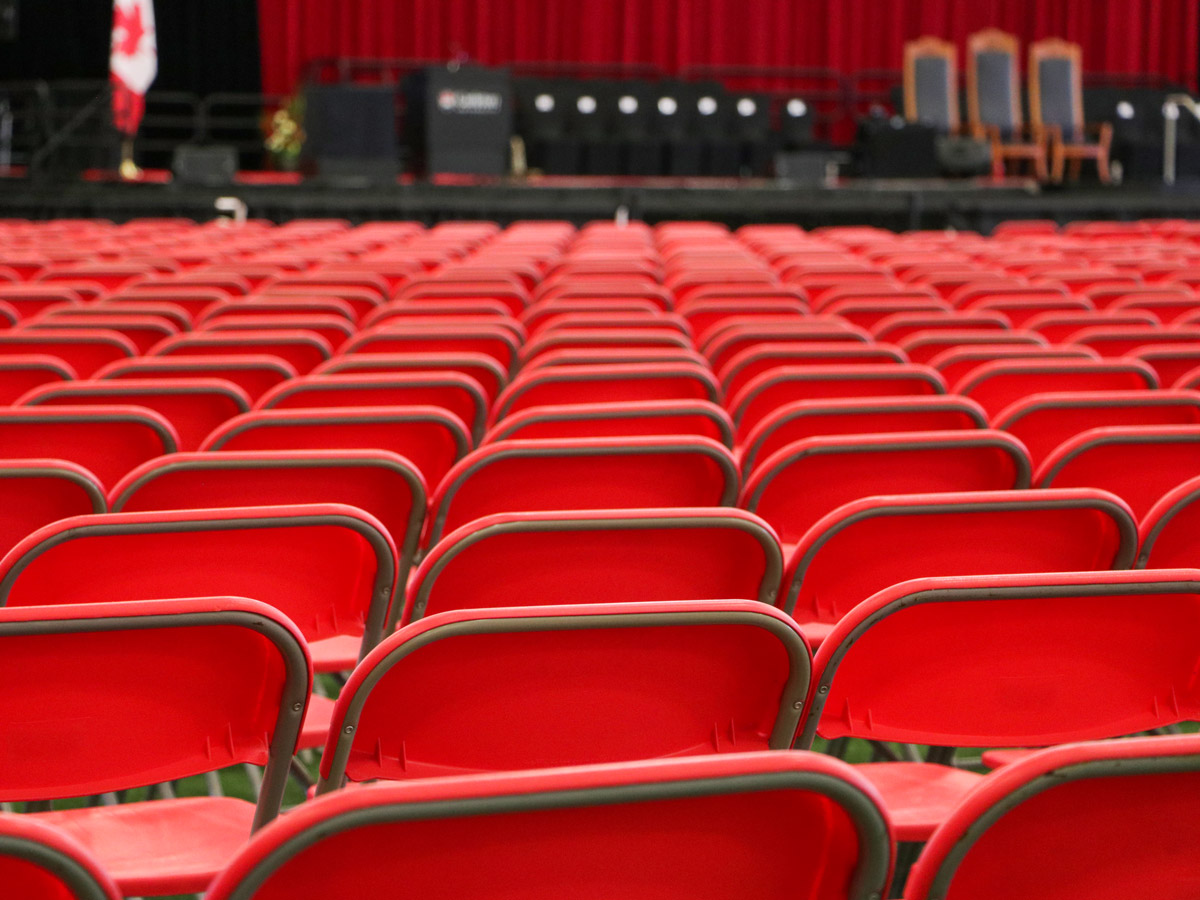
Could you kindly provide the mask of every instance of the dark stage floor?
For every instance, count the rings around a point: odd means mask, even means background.
[[[116,183],[104,181],[36,184],[23,179],[0,179],[0,216],[35,218],[93,216],[121,221],[143,216],[187,216],[201,220],[213,217],[216,198],[235,195],[247,204],[250,216],[285,221],[300,217],[338,217],[352,220],[409,219],[430,223],[445,219],[489,219],[504,223],[519,219],[566,219],[577,223],[611,217],[623,206],[631,217],[652,222],[671,219],[707,219],[735,226],[753,222],[794,222],[806,227],[836,224],[867,224],[894,229],[954,228],[987,231],[1000,221],[1016,218],[1049,218],[1064,222],[1083,219],[1200,218],[1200,183],[1168,187],[1148,186],[1042,188],[1018,178],[1001,182],[845,180],[832,187],[799,186],[772,180],[537,178],[532,179],[409,181],[394,184],[242,183],[219,189],[164,183]]]

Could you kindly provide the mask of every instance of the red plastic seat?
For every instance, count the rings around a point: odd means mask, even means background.
[[[6,460],[0,463],[0,506],[5,512],[0,518],[0,558],[32,531],[63,518],[107,511],[104,489],[93,474],[81,466],[63,460],[51,459],[46,460],[29,459],[25,460]]]
[[[1188,735],[1075,744],[1041,751],[989,777],[983,786],[957,806],[933,834],[910,873],[904,895],[911,900],[998,900],[1016,897],[1087,897],[1093,900],[1126,900],[1134,891],[1161,900],[1189,900],[1200,892],[1194,850],[1200,840],[1191,800],[1200,790],[1200,738]],[[1112,848],[1097,865],[1096,849]]]
[[[17,460],[63,460],[80,465],[106,486],[113,484],[134,467],[149,459],[178,450],[178,438],[171,424],[159,414],[148,409],[125,405],[0,409],[0,459]]]
[[[1128,356],[1142,348],[1163,344],[1195,343],[1200,347],[1200,326],[1190,325],[1165,326],[1157,325],[1132,325],[1124,327],[1096,326],[1082,329],[1067,339],[1067,343],[1077,344],[1093,348],[1104,357],[1117,357]]]
[[[485,393],[489,407],[507,383],[507,372],[493,357],[478,353],[463,352],[459,353],[406,353],[380,354],[366,353],[335,357],[313,370],[311,376],[386,374],[457,372],[467,376],[477,383]]]
[[[684,349],[692,349],[693,345],[690,337],[669,326],[650,328],[639,328],[618,327],[608,328],[585,328],[549,331],[544,331],[530,339],[523,347],[521,353],[522,364],[527,363],[548,352],[565,349],[598,349],[614,347],[624,348],[677,347]]]
[[[83,308],[83,301],[77,293],[53,284],[33,283],[11,284],[0,283],[0,301],[6,304],[17,313],[19,319],[26,320],[52,309]]]
[[[767,749],[786,750],[791,746],[808,686],[812,656],[793,623],[769,605],[743,600],[628,602],[448,611],[423,618],[385,639],[353,674],[335,704],[317,794],[340,788],[346,781],[390,780]],[[404,744],[404,758],[378,754],[375,748]],[[486,742],[474,738],[484,731],[491,736]],[[725,727],[714,735],[714,722]]]
[[[679,314],[689,322],[698,340],[703,338],[709,331],[720,326],[731,316],[750,315],[786,315],[805,316],[809,311],[801,299],[793,295],[777,297],[708,297],[694,298],[678,308]]]
[[[162,379],[167,380],[198,379],[206,382],[216,379],[232,383],[242,390],[252,402],[272,387],[296,375],[295,369],[285,360],[269,355],[235,355],[228,356],[191,356],[143,357],[115,362],[95,372],[95,380],[135,379],[140,380]]]
[[[679,399],[567,404],[530,407],[507,416],[495,424],[486,435],[482,443],[513,439],[545,439],[647,435],[694,435],[708,438],[731,448],[733,444],[733,424],[725,410],[710,401]]]
[[[912,335],[941,331],[984,330],[1007,331],[1011,329],[1011,323],[1002,314],[991,312],[955,312],[946,314],[932,313],[897,313],[882,319],[870,330],[875,341],[899,344]]]
[[[333,354],[329,342],[316,333],[297,330],[268,331],[190,332],[166,339],[151,350],[149,356],[224,356],[269,355],[285,360],[300,374],[306,374]]]
[[[58,358],[41,354],[0,356],[0,405],[11,405],[31,390],[42,385],[57,384],[75,379],[77,375],[72,367]]]
[[[844,342],[859,344],[872,343],[868,332],[835,319],[819,319],[813,318],[788,325],[781,322],[759,322],[737,323],[732,319],[720,328],[709,330],[705,343],[699,348],[707,356],[714,371],[722,371],[736,355],[743,351],[761,344],[794,344]]]
[[[490,421],[493,425],[512,413],[531,408],[566,404],[658,400],[700,400],[715,402],[720,401],[720,388],[711,372],[691,363],[659,364],[616,363],[612,364],[547,367],[521,373],[503,391],[492,409]]]
[[[397,582],[403,586],[414,559],[426,511],[428,492],[424,479],[413,464],[397,454],[379,450],[271,450],[211,453],[180,453],[151,460],[132,471],[108,492],[112,512],[137,512],[153,510],[214,509],[237,506],[272,506],[303,503],[335,503],[359,508],[379,520],[399,550]]]
[[[229,797],[187,797],[27,814],[21,817],[59,829],[87,850],[125,896],[201,892],[252,834],[278,814],[312,676],[303,638],[290,621],[266,605],[252,600],[211,598],[0,609],[0,671],[10,692],[0,716],[9,749],[0,782],[0,799],[36,801],[109,792],[186,777],[241,763],[267,764],[257,804]]]
[[[501,326],[489,325],[459,325],[451,321],[444,325],[421,325],[387,324],[364,330],[342,348],[342,354],[380,354],[477,353],[492,357],[509,373],[515,370],[519,353],[518,341],[511,331]]]
[[[569,597],[572,603],[703,600],[718,598],[754,600],[773,605],[778,597],[783,562],[777,536],[763,520],[747,512],[726,508],[654,508],[604,511],[499,513],[476,519],[446,536],[426,556],[410,582],[400,622],[405,624],[434,613],[452,610],[555,605]]]
[[[987,428],[986,414],[974,401],[955,395],[934,395],[930,396],[845,398],[794,401],[778,408],[761,420],[746,436],[740,448],[743,475],[747,473],[759,462],[793,441],[824,435],[838,435],[976,429]]]
[[[543,440],[511,440],[485,445],[459,461],[440,483],[434,495],[424,543],[428,548],[457,527],[492,513],[519,511],[733,506],[740,486],[738,472],[730,451],[713,441],[698,437],[666,436]]]
[[[489,402],[481,385],[471,377],[458,372],[422,372],[418,371],[389,374],[377,373],[303,376],[284,382],[267,392],[255,405],[256,409],[363,407],[398,406],[434,406],[450,412],[470,427],[472,439],[477,441],[482,437]]]
[[[898,291],[893,293],[873,293],[869,296],[845,297],[829,301],[833,293],[828,294],[818,310],[821,315],[836,315],[859,327],[872,330],[886,319],[903,314],[918,314],[924,319],[930,316],[952,313],[952,309],[947,302],[924,291]]]
[[[1182,482],[1190,480],[1200,469],[1200,425],[1136,425],[1092,429],[1078,434],[1058,446],[1039,467],[1036,474],[1036,484],[1040,487],[1093,487],[1109,491],[1125,500],[1140,520],[1162,496]]]
[[[146,408],[158,413],[172,425],[177,436],[178,450],[196,450],[208,434],[223,422],[250,409],[249,396],[234,383],[220,379],[112,379],[44,385],[34,389],[13,404],[19,407],[50,406],[134,406]]]
[[[864,344],[844,342],[827,344],[819,343],[797,344],[759,344],[742,351],[732,357],[718,374],[727,396],[733,396],[753,378],[769,370],[785,366],[826,365],[888,365],[908,362],[907,357],[899,348],[884,344]]]
[[[917,577],[1035,572],[1093,571],[1130,568],[1137,550],[1137,524],[1127,505],[1117,497],[1091,488],[878,496],[850,503],[836,509],[811,529],[788,560],[783,608],[797,620],[811,644],[821,643],[834,625],[860,601],[893,584]]]
[[[1200,573],[1192,569],[1148,572],[1098,572],[924,578],[888,587],[846,612],[817,653],[809,708],[798,745],[809,746],[814,737],[851,737],[949,747],[1036,746],[1118,736],[1200,718],[1200,687],[1193,677],[1200,660]],[[925,841],[984,777],[958,768],[927,762],[872,763],[856,767],[880,792],[900,840]]]
[[[1173,386],[1194,369],[1200,366],[1200,344],[1191,343],[1173,344],[1153,344],[1136,350],[1128,355],[1145,362],[1154,369],[1161,384],[1165,386]]]
[[[146,267],[121,263],[83,262],[49,266],[36,277],[38,282],[49,282],[84,280],[97,282],[107,291],[115,291],[148,275]]]
[[[429,485],[436,485],[470,447],[470,437],[466,425],[451,413],[433,406],[392,406],[312,409],[257,410],[231,419],[210,434],[201,447],[204,451],[249,450],[375,449],[397,453],[415,464]]]
[[[1051,360],[1009,360],[986,362],[974,369],[953,387],[955,392],[975,400],[992,416],[998,415],[1018,401],[1035,394],[1050,393],[1129,390],[1136,391],[1158,388],[1159,384],[1153,369],[1141,361],[1128,359],[1122,360],[1067,359]]]
[[[949,350],[976,345],[1023,345],[1049,346],[1049,341],[1036,332],[1019,330],[1007,331],[991,329],[957,329],[952,330],[928,330],[915,332],[899,341],[898,345],[913,363],[929,364],[940,355]]]
[[[1195,314],[1200,308],[1200,300],[1193,291],[1177,286],[1169,286],[1161,288],[1144,288],[1135,293],[1126,293],[1116,297],[1108,307],[1115,312],[1124,312],[1128,311],[1149,313],[1164,324],[1181,323],[1193,323]]]
[[[87,307],[80,309],[62,310],[74,314],[67,316],[60,316],[53,310],[37,318],[23,322],[19,328],[20,333],[53,335],[60,332],[75,333],[82,329],[101,329],[124,335],[132,342],[138,354],[143,354],[160,341],[179,333],[180,329],[174,321],[157,315],[134,314],[118,309],[107,308],[99,314],[83,314],[91,310]]]
[[[361,900],[392,900],[397,894],[442,900],[493,896],[497,885],[519,885],[524,900],[549,900],[570,895],[625,898],[686,897],[692,900],[726,900],[737,895],[769,900],[860,900],[887,895],[893,854],[889,826],[872,787],[849,766],[829,757],[790,750],[432,779],[331,793],[301,806],[258,835],[214,883],[206,900],[295,900],[299,897],[352,896]]]
[[[68,365],[79,377],[87,378],[108,363],[137,356],[137,348],[127,337],[114,331],[91,328],[82,328],[77,331],[59,332],[14,331],[0,332],[0,362],[6,357],[35,355],[52,357]]]
[[[785,547],[793,546],[822,518],[844,504],[870,496],[884,494],[989,491],[1029,488],[1033,469],[1022,444],[1002,431],[976,430],[901,432],[886,434],[829,435],[806,438],[790,443],[763,459],[749,472],[738,505],[765,518],[777,531]]]
[[[738,440],[743,441],[757,424],[778,408],[795,401],[855,397],[908,396],[926,396],[946,393],[946,385],[938,372],[926,366],[906,364],[886,365],[786,366],[769,370],[751,379],[727,404],[735,423]]]
[[[1068,297],[1054,292],[1042,293],[1024,289],[1024,293],[983,294],[976,296],[966,308],[973,311],[1001,313],[1010,321],[1014,328],[1025,328],[1034,317],[1048,313],[1077,312],[1093,309],[1088,299],[1077,297]]]
[[[179,309],[193,321],[199,320],[207,310],[224,303],[227,303],[240,292],[220,288],[206,287],[182,287],[157,283],[138,285],[119,293],[109,295],[97,301],[97,305],[119,307],[129,303],[168,303]]]
[[[10,896],[30,900],[121,900],[121,893],[90,852],[65,832],[42,823],[33,817],[4,814],[0,816],[0,879]]]
[[[549,351],[528,362],[521,369],[521,374],[528,374],[540,369],[568,366],[622,364],[670,364],[689,363],[704,369],[709,369],[708,360],[697,351],[676,346],[648,346],[644,347],[588,348],[567,348]]]
[[[232,314],[209,320],[196,328],[198,333],[243,332],[258,332],[271,333],[285,330],[306,332],[318,335],[328,342],[329,346],[335,351],[355,334],[354,326],[342,316],[334,314],[280,315],[276,314],[258,315],[248,314]]]
[[[1122,425],[1173,425],[1200,424],[1200,394],[1176,390],[1144,390],[1140,391],[1108,391],[1035,394],[1018,401],[992,419],[992,427],[1010,432],[1025,444],[1036,469],[1057,446],[1076,435],[1093,428]]]
[[[361,510],[337,503],[111,513],[60,520],[27,536],[0,564],[0,605],[18,606],[111,603],[182,595],[250,596],[280,610],[295,623],[310,644],[318,672],[348,670],[379,640],[387,617],[398,569],[396,546],[380,522]]]
[[[1037,361],[1051,359],[1083,359],[1100,360],[1099,354],[1089,348],[1070,345],[1056,345],[1048,346],[1009,344],[995,345],[975,344],[947,349],[930,361],[928,365],[938,370],[949,385],[955,385],[961,382],[976,368],[985,363],[1006,360]]]
[[[251,299],[241,299],[234,301],[224,301],[205,310],[196,321],[197,326],[209,325],[231,316],[238,317],[249,315],[261,317],[266,316],[285,318],[293,316],[334,315],[352,324],[355,320],[355,311],[347,302],[333,297],[257,296]]]

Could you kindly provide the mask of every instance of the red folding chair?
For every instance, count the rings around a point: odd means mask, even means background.
[[[1114,299],[1108,308],[1116,312],[1141,312],[1148,313],[1164,324],[1194,324],[1197,311],[1200,310],[1200,299],[1193,291],[1175,286],[1156,289],[1144,288],[1137,292],[1124,294]],[[0,290],[0,298],[4,294]]]
[[[723,371],[734,357],[742,351],[763,344],[796,344],[837,342],[861,344],[872,343],[869,333],[836,319],[818,319],[814,317],[791,325],[768,321],[735,323],[732,319],[719,328],[710,330],[700,349],[709,360],[714,371]]]
[[[1140,521],[1162,496],[1182,482],[1189,480],[1200,470],[1200,425],[1135,425],[1096,428],[1078,434],[1059,445],[1037,469],[1036,484],[1040,487],[1091,487],[1106,490],[1125,499]]]
[[[769,370],[751,379],[727,404],[736,426],[738,441],[744,440],[757,424],[780,407],[798,400],[892,396],[926,396],[946,393],[946,386],[938,372],[926,366],[906,363],[887,365],[786,366]]]
[[[702,339],[712,330],[719,327],[731,317],[745,315],[795,316],[799,318],[808,314],[808,307],[797,295],[755,297],[696,297],[679,307],[678,312],[691,326],[698,340]]]
[[[1163,326],[1159,325],[1132,325],[1123,327],[1101,326],[1085,328],[1070,337],[1067,342],[1093,348],[1104,357],[1117,357],[1128,356],[1143,348],[1155,345],[1193,343],[1200,347],[1200,326],[1188,325]]]
[[[201,314],[195,323],[198,327],[211,324],[227,317],[256,316],[276,316],[280,317],[299,316],[336,316],[352,324],[356,321],[354,309],[345,301],[332,297],[255,296],[251,299],[244,298],[234,301],[223,301],[210,307]]]
[[[735,462],[727,448],[705,438],[682,436],[541,440],[511,440],[485,445],[461,459],[439,484],[433,498],[423,545],[433,547],[442,537],[462,525],[493,513],[522,511],[734,506],[740,482]]]
[[[135,344],[122,334],[104,329],[83,328],[64,332],[9,331],[0,333],[0,362],[7,357],[36,355],[52,357],[69,366],[79,377],[87,378],[107,364],[136,356],[138,352]]]
[[[946,350],[930,361],[928,365],[938,370],[949,385],[955,385],[961,382],[978,367],[985,363],[1003,360],[1035,361],[1061,359],[1081,359],[1100,360],[1099,354],[1089,348],[1071,345],[1044,346],[1003,344],[999,345],[975,344]]]
[[[912,578],[931,576],[1084,571],[1130,568],[1137,550],[1136,522],[1127,505],[1117,497],[1091,488],[879,496],[849,503],[829,514],[807,533],[788,561],[783,609],[796,618],[810,643],[819,644],[858,602],[887,587]]]
[[[158,510],[216,509],[238,506],[273,506],[302,503],[339,504],[355,507],[378,519],[399,550],[397,583],[403,585],[413,564],[426,511],[428,491],[420,471],[404,457],[383,450],[270,450],[181,453],[153,459],[131,471],[108,492],[113,513]]]
[[[977,401],[991,416],[997,416],[1015,403],[1032,395],[1047,393],[1130,390],[1137,391],[1158,388],[1158,380],[1152,368],[1139,360],[1098,360],[1088,359],[1020,360],[1008,359],[988,362],[976,367],[954,386],[954,391]]]
[[[744,511],[726,508],[650,508],[569,512],[519,512],[488,515],[460,527],[437,544],[423,560],[409,585],[400,621],[403,625],[441,611],[556,605],[568,596],[572,603],[623,603],[643,600],[675,601],[723,598],[776,603],[783,566],[778,537],[762,519]]]
[[[442,778],[335,792],[298,808],[255,838],[209,889],[208,900],[292,900],[300,896],[353,896],[362,900],[385,900],[401,893],[438,900],[491,896],[498,885],[519,885],[526,900],[548,900],[582,892],[598,897],[684,896],[696,900],[725,900],[736,895],[776,900],[801,896],[815,900],[864,900],[886,896],[894,856],[889,827],[874,790],[853,768],[824,755],[779,751]]]
[[[748,474],[756,464],[792,442],[817,436],[980,429],[987,427],[986,414],[974,401],[955,395],[930,395],[932,396],[844,398],[795,401],[778,408],[761,420],[747,435],[739,451],[743,474]]]
[[[312,371],[311,376],[454,372],[463,374],[475,381],[483,390],[490,406],[507,383],[507,372],[493,357],[479,353],[462,352],[458,353],[408,353],[380,354],[366,353],[335,357]]]
[[[313,674],[302,636],[291,622],[269,606],[249,599],[201,599],[112,602],[0,609],[0,670],[12,694],[0,715],[10,749],[0,782],[0,800],[11,802],[93,795],[179,779],[242,763],[266,765],[257,803],[230,797],[183,797],[26,814],[20,817],[63,831],[87,850],[125,896],[202,892],[251,835],[278,815]],[[69,573],[81,581],[89,578],[87,566]]]
[[[361,331],[355,338],[342,348],[342,355],[361,354],[425,354],[430,353],[449,354],[474,353],[490,356],[500,364],[506,373],[515,372],[520,352],[519,342],[511,331],[501,326],[491,325],[461,325],[449,322],[444,325],[405,326],[404,323],[379,326]]]
[[[880,319],[871,330],[874,341],[902,344],[905,339],[914,335],[942,331],[1009,331],[1012,327],[1010,321],[1001,314],[993,312],[914,313],[902,312]]]
[[[1002,432],[976,429],[949,431],[898,432],[887,434],[829,435],[800,439],[761,459],[748,475],[738,505],[765,518],[776,529],[786,550],[796,545],[818,521],[845,503],[880,494],[933,493],[1019,489],[1031,486],[1032,466],[1021,442]]]
[[[1020,896],[1064,897],[1079,896],[1107,900],[1129,897],[1131,889],[1162,900],[1188,900],[1200,891],[1193,850],[1200,840],[1191,799],[1200,789],[1200,738],[1183,735],[1074,744],[1041,751],[996,773],[952,811],[930,838],[909,875],[905,895],[912,900],[996,900]],[[1112,848],[1097,866],[1096,848]]]
[[[691,338],[675,329],[666,326],[654,328],[585,328],[557,331],[544,331],[527,342],[521,350],[521,362],[525,364],[548,352],[566,349],[583,349],[667,347],[676,347],[687,350],[693,349]]]
[[[1005,331],[990,329],[963,329],[959,330],[931,330],[915,332],[899,341],[898,345],[913,363],[928,364],[948,350],[977,345],[1049,346],[1049,341],[1036,332],[1015,330]]]
[[[109,308],[98,314],[82,314],[91,310],[87,307],[75,310],[69,309],[61,311],[74,314],[62,318],[53,310],[36,318],[23,322],[19,329],[20,333],[53,335],[60,332],[75,333],[82,329],[101,329],[123,335],[131,341],[139,354],[143,354],[159,342],[181,332],[174,321],[160,316],[133,314],[121,310]]]
[[[482,386],[472,378],[459,372],[414,372],[301,376],[280,384],[266,393],[255,405],[256,409],[363,407],[398,406],[434,406],[449,412],[471,427],[472,440],[478,441],[483,434],[489,401]]]
[[[704,437],[718,442],[729,448],[733,448],[733,425],[727,413],[720,407],[708,401],[683,399],[567,404],[531,407],[507,416],[492,427],[481,443],[515,439],[545,439],[647,435],[691,435]]]
[[[229,420],[210,434],[201,447],[201,451],[288,450],[386,450],[405,457],[417,467],[429,485],[436,485],[471,446],[468,429],[462,421],[445,410],[430,406],[392,406],[315,409],[256,410]]]
[[[5,513],[0,519],[0,556],[6,553],[28,534],[57,520],[73,516],[107,512],[104,489],[93,474],[83,467],[67,461],[54,459],[6,460],[0,464],[0,501]]]
[[[513,413],[531,408],[569,404],[664,400],[720,402],[720,388],[711,372],[692,363],[669,363],[657,364],[615,363],[609,364],[546,367],[520,373],[503,391],[492,409],[490,421],[493,425]]]
[[[769,605],[743,600],[608,602],[581,605],[455,610],[426,617],[388,637],[351,677],[335,706],[317,789],[318,794],[342,787],[346,781],[389,780],[755,750],[786,750],[792,743],[807,690],[812,656],[794,624]],[[405,744],[404,758],[378,755],[373,748]],[[487,742],[471,739],[485,730],[491,737]],[[714,735],[714,722],[725,726]]]
[[[173,426],[177,439],[177,448],[184,451],[197,449],[207,435],[223,422],[250,409],[249,395],[234,383],[220,379],[198,379],[136,379],[81,381],[44,385],[34,389],[15,402],[17,407],[54,406],[135,406],[149,409],[159,414]]]
[[[0,565],[0,605],[25,606],[110,603],[181,595],[250,596],[280,610],[295,622],[309,644],[317,672],[349,671],[380,639],[397,582],[397,548],[381,523],[360,509],[335,503],[113,513],[60,520],[26,537]]]
[[[28,900],[121,900],[121,893],[90,852],[65,832],[37,821],[33,816],[0,815],[0,880],[12,896]]]
[[[26,320],[50,310],[73,308],[84,308],[82,299],[77,293],[54,285],[38,283],[6,284],[0,282],[0,300],[15,312],[19,320]]]
[[[130,303],[168,303],[177,308],[192,321],[198,320],[208,310],[229,302],[232,298],[241,296],[241,292],[221,288],[203,287],[180,287],[172,285],[152,284],[142,284],[125,291],[107,296],[97,301],[95,305],[120,307]]]
[[[295,330],[264,331],[191,332],[169,338],[154,347],[148,355],[158,357],[181,356],[226,356],[265,355],[274,356],[287,362],[300,374],[306,374],[333,355],[328,341],[314,332]]]
[[[340,315],[331,314],[278,315],[232,314],[220,318],[212,319],[197,327],[197,333],[242,332],[258,331],[268,333],[285,330],[302,331],[319,335],[336,351],[356,333],[353,325]]]
[[[850,737],[945,747],[1033,747],[1122,735],[1200,718],[1200,695],[1193,675],[1200,660],[1200,582],[1196,570],[1163,570],[1151,572],[1081,572],[926,578],[887,587],[846,613],[817,653],[813,686],[799,746],[809,746],[814,738]],[[940,752],[927,762],[873,762],[856,768],[878,788],[900,840],[925,841],[974,790],[991,779],[950,765],[952,755]]]
[[[647,346],[643,347],[589,348],[567,348],[549,351],[523,365],[521,371],[524,375],[540,369],[568,366],[622,364],[653,364],[666,363],[671,364],[688,363],[709,371],[709,361],[697,351],[677,346]]]
[[[41,354],[0,356],[0,404],[10,405],[30,391],[42,385],[57,384],[75,379],[77,375],[74,369],[59,358]]]
[[[1190,343],[1173,344],[1167,343],[1146,346],[1133,351],[1129,356],[1147,363],[1154,369],[1161,385],[1174,385],[1195,368],[1200,367],[1200,344]]]
[[[780,344],[764,343],[750,347],[734,355],[717,374],[727,396],[734,396],[753,378],[765,372],[785,366],[862,365],[888,365],[908,362],[907,356],[895,346],[884,344],[864,344],[844,342]]]
[[[161,379],[170,381],[188,379],[202,380],[206,382],[217,379],[234,384],[253,402],[272,387],[290,378],[296,377],[296,370],[286,360],[270,355],[234,355],[227,356],[191,356],[143,357],[119,361],[104,367],[95,373],[94,380],[101,381],[132,379],[141,380]]]
[[[146,460],[178,450],[178,438],[172,425],[162,415],[145,408],[124,405],[39,408],[0,408],[0,460],[64,460],[83,467],[104,485],[112,485],[127,472]]]

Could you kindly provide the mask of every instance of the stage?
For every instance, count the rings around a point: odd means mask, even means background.
[[[446,219],[487,219],[505,223],[520,219],[564,219],[575,223],[611,218],[623,207],[631,218],[654,222],[676,219],[718,220],[734,227],[752,222],[793,222],[808,228],[830,225],[867,224],[895,230],[956,228],[988,232],[1000,220],[1044,218],[1065,222],[1085,219],[1200,218],[1200,182],[1172,187],[1150,185],[1043,188],[1022,179],[963,181],[844,180],[830,187],[805,186],[764,179],[635,179],[542,177],[427,181],[404,178],[393,184],[320,183],[285,177],[266,184],[261,177],[245,176],[232,186],[212,188],[172,184],[166,179],[124,184],[107,180],[38,183],[21,178],[0,178],[0,216],[32,219],[98,217],[120,221],[147,216],[187,216],[201,221],[214,217],[217,197],[234,196],[246,203],[250,216],[282,222],[297,218],[336,217],[353,221],[406,219],[432,223]]]

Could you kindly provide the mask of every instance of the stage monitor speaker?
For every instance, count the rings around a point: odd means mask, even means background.
[[[789,150],[775,153],[774,168],[776,178],[798,185],[817,186],[829,186],[837,179],[840,165],[846,154],[825,150]]]
[[[426,174],[460,174],[503,175],[509,171],[509,151],[514,122],[512,80],[507,70],[465,66],[455,69],[439,67],[426,69],[411,76],[407,83],[408,106],[406,129],[407,138],[418,157],[422,158]],[[553,97],[555,105],[562,102],[562,97]]]
[[[371,184],[382,180],[393,181],[399,169],[399,150],[396,132],[396,89],[392,86],[335,84],[331,85],[311,85],[306,89],[304,162],[306,171],[316,176],[342,179],[349,176]]]
[[[0,0],[0,41],[12,42],[18,40],[19,30],[18,0]]]
[[[864,119],[859,124],[855,144],[855,152],[859,176],[882,178],[934,178],[940,175],[937,150],[937,131],[930,126],[907,122],[897,117],[889,118],[880,116]]]
[[[209,145],[183,144],[175,148],[172,161],[172,170],[175,181],[181,184],[216,187],[229,185],[233,183],[238,167],[238,158],[236,148],[226,145]]]

